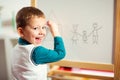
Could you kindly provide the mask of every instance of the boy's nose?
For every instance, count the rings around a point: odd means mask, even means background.
[[[39,29],[39,35],[44,34],[44,30],[43,29]]]

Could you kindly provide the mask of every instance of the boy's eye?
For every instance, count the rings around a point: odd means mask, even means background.
[[[46,29],[46,26],[43,26],[42,29]]]
[[[39,27],[35,27],[32,29],[36,30],[40,28]]]
[[[42,29],[46,29],[46,26],[41,26],[43,27],[35,27],[32,29],[36,30],[41,28]]]

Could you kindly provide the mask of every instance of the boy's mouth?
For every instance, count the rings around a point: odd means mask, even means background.
[[[37,38],[39,37],[35,38],[37,40],[41,40],[41,38]]]
[[[38,42],[40,42],[44,39],[41,37],[37,37],[34,39]]]

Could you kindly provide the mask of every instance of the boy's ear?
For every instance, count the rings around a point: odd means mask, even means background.
[[[23,31],[24,30],[20,27],[18,27],[17,30],[18,34],[22,37],[24,36]]]

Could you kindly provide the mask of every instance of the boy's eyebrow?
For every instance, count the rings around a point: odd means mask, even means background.
[[[32,26],[33,25],[27,25],[31,28],[38,27],[48,27],[46,23],[45,25],[41,26],[40,25],[36,25]]]

